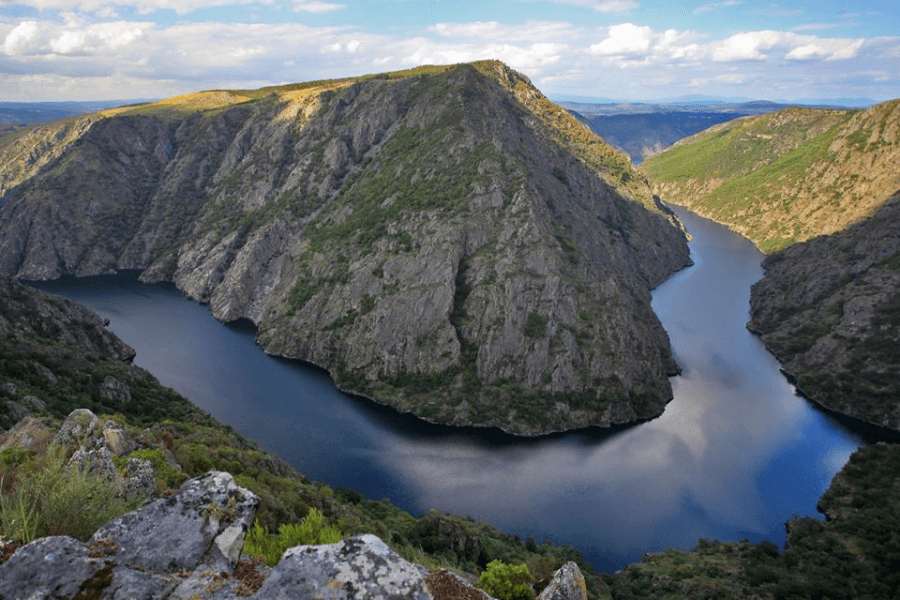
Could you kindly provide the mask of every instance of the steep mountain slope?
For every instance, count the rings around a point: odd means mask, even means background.
[[[900,99],[862,111],[817,111],[793,109],[713,128],[646,162],[645,168],[663,199],[688,206],[749,236],[764,250],[783,249],[765,259],[765,276],[752,288],[750,328],[759,334],[806,396],[828,408],[879,426],[900,430],[900,309]]]
[[[649,289],[689,261],[683,234],[655,204],[643,179],[622,156],[541,95],[525,78],[499,63],[489,62],[340,81],[320,82],[246,92],[206,92],[142,107],[110,111],[67,126],[74,137],[48,126],[45,135],[21,132],[1,149],[0,181],[7,182],[0,210],[0,272],[33,280],[140,268],[144,281],[173,281],[186,294],[208,304],[220,320],[248,319],[259,326],[258,342],[269,352],[328,367],[339,386],[433,420],[462,425],[492,425],[527,434],[585,426],[628,422],[658,415],[671,394],[666,375],[676,370],[664,331],[650,308]]]
[[[47,295],[6,277],[0,277],[0,428],[8,428],[25,415],[32,413],[49,413],[61,419],[78,406],[110,413],[128,413],[136,424],[145,424],[167,418],[186,418],[198,416],[199,410],[174,392],[161,386],[152,375],[130,363],[135,351],[109,331],[94,312],[70,300]]]
[[[711,128],[646,161],[641,168],[651,179],[655,192],[668,201],[685,206],[702,215],[723,223],[753,240],[763,251],[771,252],[818,235],[836,232],[869,215],[900,188],[900,99],[859,111],[792,108],[762,116],[742,119]]]
[[[793,246],[765,260],[766,275],[752,290],[750,328],[761,335],[768,348],[783,362],[783,369],[798,380],[798,385],[806,395],[828,408],[880,426],[900,430],[900,269],[900,194],[897,194],[870,217],[838,233]]]

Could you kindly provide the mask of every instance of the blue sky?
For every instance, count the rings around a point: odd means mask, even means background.
[[[879,101],[900,97],[900,2],[786,0],[782,2],[647,0],[233,0],[0,0],[0,101],[85,100],[159,98],[205,89],[244,88],[389,71],[425,64],[448,64],[489,58],[502,60],[527,76],[551,99],[575,96],[637,101],[703,96],[798,101],[868,98]]]

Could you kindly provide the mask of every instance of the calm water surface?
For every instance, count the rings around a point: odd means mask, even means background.
[[[267,356],[254,344],[253,331],[216,322],[205,307],[186,299],[172,287],[143,285],[128,277],[102,277],[54,282],[38,286],[83,302],[111,321],[110,328],[137,350],[135,362],[221,420],[281,457],[310,478],[357,491],[373,499],[387,498],[415,515],[430,508],[485,520],[512,534],[574,545],[601,570],[617,570],[648,552],[674,547],[692,549],[700,538],[784,542],[784,522],[795,515],[816,515],[815,504],[834,474],[863,442],[799,397],[779,372],[778,363],[744,327],[749,317],[749,288],[762,274],[761,255],[749,241],[712,222],[676,208],[694,238],[690,248],[696,265],[679,273],[655,290],[653,305],[668,332],[683,375],[672,379],[675,396],[660,419],[613,433],[595,430],[523,440],[492,431],[454,429],[431,425],[337,391],[323,371]]]

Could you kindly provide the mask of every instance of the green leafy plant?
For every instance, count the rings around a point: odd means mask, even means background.
[[[275,566],[284,552],[289,548],[300,545],[312,545],[336,543],[344,537],[343,533],[338,529],[327,524],[323,515],[313,507],[300,523],[283,524],[279,526],[278,534],[270,534],[257,520],[249,532],[242,552],[250,556],[264,556],[268,566]]]
[[[20,540],[27,543],[37,538],[53,535],[67,535],[84,541],[90,537],[102,524],[135,508],[141,499],[127,499],[119,496],[118,486],[103,475],[93,474],[82,468],[66,465],[66,451],[55,446],[49,448],[46,456],[21,465],[14,471],[8,472],[16,477],[11,489],[0,494],[0,535],[9,539]]]
[[[499,600],[531,600],[534,596],[534,590],[532,584],[533,579],[527,564],[509,564],[499,560],[493,560],[487,565],[487,569],[480,574],[479,585],[482,589]]]

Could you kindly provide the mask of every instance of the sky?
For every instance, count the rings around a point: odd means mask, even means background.
[[[208,89],[253,89],[265,86],[385,72],[427,64],[450,64],[497,58],[528,77],[546,95],[555,100],[582,98],[623,101],[659,101],[704,97],[802,102],[864,98],[877,102],[900,97],[900,3],[896,0],[785,0],[777,2],[683,0],[7,0],[0,0],[0,102],[157,99]]]

